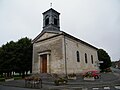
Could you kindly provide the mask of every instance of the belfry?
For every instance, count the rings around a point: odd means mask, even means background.
[[[53,9],[52,8],[47,11],[43,13],[43,30],[54,30],[52,31],[56,30],[59,31],[60,29],[59,17],[60,13],[59,13]]]

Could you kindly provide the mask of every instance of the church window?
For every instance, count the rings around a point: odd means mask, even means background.
[[[80,62],[80,58],[79,51],[76,52],[77,58],[77,62]]]
[[[54,24],[57,25],[58,23],[57,24],[57,20],[58,19],[54,18]]]
[[[48,25],[49,23],[49,19],[48,17],[45,21],[45,25]]]
[[[87,63],[87,54],[85,52],[85,63]]]
[[[93,55],[91,55],[91,61],[93,65]]]

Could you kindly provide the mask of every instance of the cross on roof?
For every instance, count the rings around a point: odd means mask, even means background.
[[[52,3],[50,3],[50,7],[52,7]]]

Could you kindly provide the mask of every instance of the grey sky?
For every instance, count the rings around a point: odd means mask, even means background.
[[[36,37],[42,30],[43,22],[43,18],[42,13],[50,8],[50,4],[52,1],[53,5],[52,7],[56,10],[61,13],[60,18],[60,24],[61,30],[66,32],[74,36],[91,44],[99,48],[102,48],[107,51],[109,55],[110,55],[112,60],[116,60],[120,59],[120,9],[120,0],[0,0],[0,46],[12,40],[15,41],[23,37],[27,37],[32,39]]]

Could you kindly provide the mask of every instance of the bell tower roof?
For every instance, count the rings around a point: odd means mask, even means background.
[[[43,31],[60,31],[60,22],[59,17],[60,13],[55,10],[51,8],[50,9],[44,12],[43,15]]]
[[[56,14],[61,14],[52,8],[50,8],[50,9],[42,13],[43,15],[48,12],[51,11],[58,13]]]

